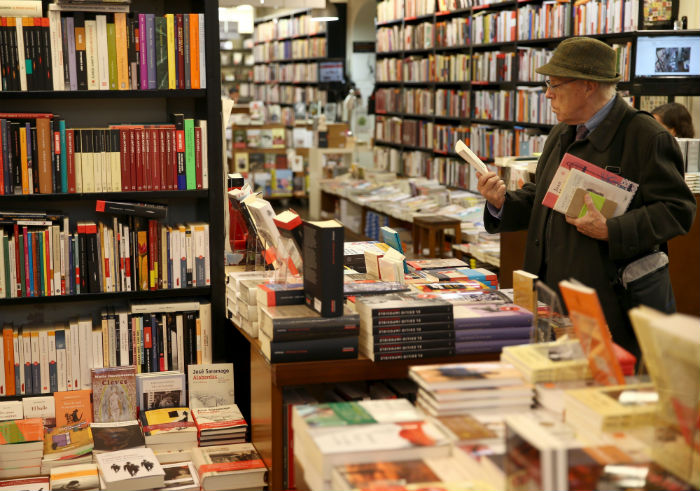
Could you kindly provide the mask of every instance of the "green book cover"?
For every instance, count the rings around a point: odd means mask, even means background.
[[[156,59],[156,88],[159,90],[166,90],[169,88],[168,67],[167,33],[167,21],[164,17],[155,16],[155,37]]]
[[[109,86],[110,90],[118,90],[118,72],[117,63],[116,40],[116,29],[114,23],[107,23],[108,59],[108,66]]]
[[[297,406],[297,410],[307,424],[311,427],[317,427],[340,426],[377,423],[376,421],[365,409],[354,401],[347,402],[335,402],[318,404],[304,405]]]
[[[604,197],[598,194],[591,191],[588,191],[589,196],[592,198],[595,208],[599,211],[603,208],[602,207],[606,200]],[[579,213],[578,218],[583,217],[587,212],[587,207],[584,203]]]
[[[185,161],[186,183],[186,189],[191,190],[196,189],[195,149],[194,144],[194,119],[190,118],[185,118],[184,123],[185,149]]]

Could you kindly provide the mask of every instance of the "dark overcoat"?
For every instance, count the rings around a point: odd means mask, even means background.
[[[528,183],[520,190],[507,192],[501,220],[496,219],[485,209],[484,220],[486,228],[490,233],[528,229],[524,265],[526,271],[536,274],[558,293],[559,280],[574,278],[596,290],[615,341],[634,353],[638,353],[637,343],[627,317],[620,289],[615,284],[619,268],[659,246],[664,246],[669,239],[689,232],[695,213],[695,200],[683,177],[683,158],[675,138],[648,114],[640,113],[631,118],[635,111],[618,95],[608,116],[584,139],[575,142],[575,126],[560,123],[554,127],[548,137],[536,169],[535,184]],[[640,185],[626,213],[608,220],[609,241],[597,240],[582,234],[566,222],[564,215],[542,205],[543,198],[563,156],[566,152],[613,171]],[[617,132],[626,113],[630,118],[625,131]]]

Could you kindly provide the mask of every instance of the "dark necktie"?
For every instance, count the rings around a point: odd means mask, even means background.
[[[576,138],[575,136],[576,141],[584,139],[587,136],[589,132],[588,128],[584,125],[581,125],[577,127],[576,132]]]

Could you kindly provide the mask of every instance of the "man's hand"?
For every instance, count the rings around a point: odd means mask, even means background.
[[[476,175],[478,179],[477,189],[488,202],[497,209],[500,210],[505,202],[506,187],[504,181],[500,179],[496,173],[492,172],[483,175],[477,171]]]
[[[595,239],[608,241],[608,229],[606,219],[596,208],[590,195],[587,192],[584,196],[584,201],[587,208],[586,214],[580,218],[573,218],[565,216],[567,222],[575,227],[581,233]]]

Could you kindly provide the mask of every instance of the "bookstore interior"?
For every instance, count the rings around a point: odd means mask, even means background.
[[[700,9],[694,0],[0,0],[0,491],[77,490],[376,490],[640,491],[700,489],[700,161]]]

